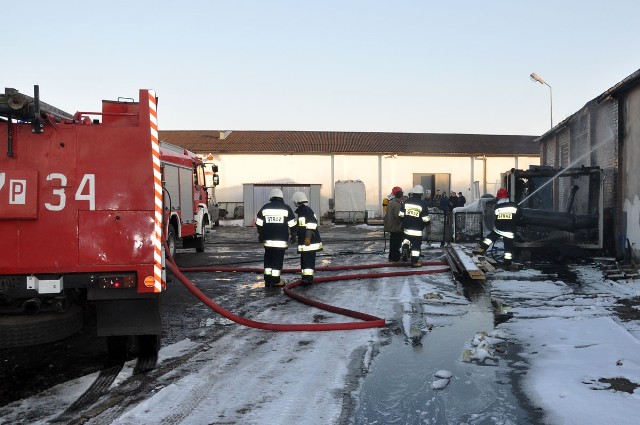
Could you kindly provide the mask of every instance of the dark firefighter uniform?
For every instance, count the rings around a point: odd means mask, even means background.
[[[421,252],[422,237],[425,226],[430,226],[430,218],[428,212],[428,207],[425,201],[421,199],[421,193],[412,193],[416,191],[414,188],[410,197],[404,203],[400,211],[399,215],[402,221],[405,237],[411,245],[410,257],[412,267],[420,267],[419,259]]]
[[[498,200],[494,213],[495,217],[494,226],[492,230],[482,242],[482,251],[486,251],[487,248],[500,237],[503,237],[504,249],[504,262],[506,266],[510,265],[513,259],[514,247],[514,241],[517,221],[519,216],[519,212],[517,204],[505,197]]]
[[[264,256],[264,278],[266,287],[279,286],[284,286],[280,279],[283,265],[285,252],[288,247],[288,241],[295,242],[294,226],[296,225],[295,216],[291,208],[285,204],[281,197],[272,197],[269,203],[265,204],[257,213],[256,222],[259,237],[259,241],[263,243],[265,251]]]
[[[313,283],[316,260],[316,253],[323,249],[320,235],[318,227],[318,221],[312,209],[303,203],[300,203],[295,211],[297,215],[297,232],[298,246],[297,250],[301,257],[301,279],[303,284],[307,285]]]

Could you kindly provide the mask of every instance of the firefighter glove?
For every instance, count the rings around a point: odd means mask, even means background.
[[[289,239],[289,241],[291,244],[295,244],[297,241],[297,236],[292,234]]]
[[[304,241],[304,245],[307,246],[309,246],[311,243],[311,238],[309,237],[305,237]]]

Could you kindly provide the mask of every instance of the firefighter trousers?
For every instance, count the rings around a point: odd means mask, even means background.
[[[279,248],[265,247],[264,258],[264,274],[265,286],[272,286],[280,282],[286,248]]]
[[[421,253],[422,236],[412,236],[404,234],[404,238],[409,241],[410,245],[410,258],[411,264],[418,264]]]
[[[510,265],[513,259],[514,249],[514,238],[510,238],[505,236],[500,235],[494,231],[491,231],[485,238],[482,243],[482,246],[485,251],[489,248],[489,246],[501,237],[503,238],[504,248],[504,261],[505,265]]]
[[[317,251],[303,251],[300,256],[301,262],[301,279],[304,284],[309,284],[313,283],[314,274],[315,270],[316,262],[316,257]]]
[[[390,232],[389,245],[389,253],[388,257],[389,261],[399,261],[401,257],[401,246],[404,236],[402,232]]]

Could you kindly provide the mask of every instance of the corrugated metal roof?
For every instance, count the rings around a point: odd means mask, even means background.
[[[300,131],[236,131],[226,132],[226,137],[221,138],[221,132],[214,130],[160,130],[160,140],[181,146],[197,153],[262,153],[285,154],[392,154],[415,155],[490,155],[494,156],[539,155],[539,145],[533,141],[539,136],[466,134],[418,133],[348,132]]]

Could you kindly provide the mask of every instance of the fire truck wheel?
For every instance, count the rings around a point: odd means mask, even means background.
[[[167,238],[167,244],[169,248],[169,253],[170,257],[174,258],[175,257],[176,245],[176,234],[173,226],[169,224],[169,228]]]
[[[135,368],[135,373],[141,373],[146,372],[155,368],[157,363],[158,353],[160,346],[160,339],[158,335],[138,335],[136,338],[136,342],[138,350],[138,357]]]
[[[128,360],[129,349],[130,345],[130,337],[128,336],[114,335],[116,336],[107,336],[106,341],[107,345],[108,361],[108,365],[113,365],[121,363]]]
[[[0,347],[6,348],[13,347],[20,347],[52,342],[60,340],[70,336],[80,331],[83,323],[83,312],[80,306],[73,305],[64,312],[41,313],[32,315],[7,316],[0,318]]]
[[[206,237],[206,231],[204,231],[204,226],[203,228],[203,232],[201,236],[197,238],[196,239],[196,252],[203,252],[205,251]]]

